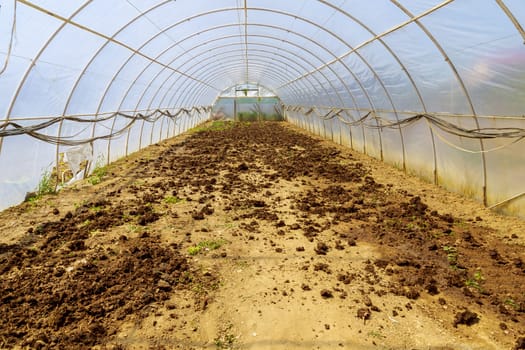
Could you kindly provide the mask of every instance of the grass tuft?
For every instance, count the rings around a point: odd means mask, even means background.
[[[188,248],[188,254],[193,256],[202,253],[204,253],[208,251],[215,250],[219,248],[226,243],[227,243],[227,241],[220,239],[222,240],[211,240],[203,241],[194,246]]]
[[[233,122],[229,121],[228,121],[218,120],[220,121],[215,121],[206,123],[196,127],[190,130],[190,133],[197,133],[209,131],[221,131],[229,129],[233,127]]]
[[[56,191],[54,183],[52,180],[52,174],[48,171],[43,171],[42,175],[38,184],[37,189],[35,192],[28,193],[26,197],[26,201],[34,204],[37,200],[41,199],[44,195],[51,194],[56,194]]]
[[[88,178],[88,182],[93,185],[96,185],[100,183],[105,175],[107,175],[107,168],[108,167],[104,166],[97,165],[93,171],[92,175]]]
[[[186,201],[183,199],[179,198],[175,196],[169,196],[165,198],[164,197],[164,202],[168,204],[176,204]]]

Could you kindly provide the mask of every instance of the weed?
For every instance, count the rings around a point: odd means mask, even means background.
[[[238,224],[236,223],[230,222],[232,223],[226,223],[224,226],[225,229],[228,230],[233,229],[238,227]]]
[[[137,186],[142,186],[146,184],[146,181],[142,180],[136,180],[132,182],[132,185]]]
[[[480,282],[485,280],[485,279],[482,274],[481,269],[477,269],[475,273],[474,274],[475,281],[476,280]]]
[[[170,204],[175,204],[180,203],[186,201],[183,199],[179,198],[175,196],[169,196],[164,199],[164,201],[165,203]]]
[[[247,261],[245,260],[236,260],[234,264],[238,267],[243,268],[247,268],[249,265]]]
[[[457,265],[457,250],[455,247],[449,246],[443,246],[443,250],[447,253],[447,259],[450,265]]]
[[[480,269],[477,269],[473,276],[466,281],[465,284],[468,287],[474,288],[481,292],[483,290],[481,285],[485,278],[484,278]]]
[[[368,334],[368,336],[375,338],[382,339],[382,338],[386,338],[385,336],[378,331],[369,331]]]
[[[196,255],[201,252],[202,248],[199,246],[193,246],[188,248],[188,254],[193,255],[191,256]]]
[[[90,208],[90,210],[96,213],[101,211],[103,208],[100,206],[94,206]]]
[[[233,348],[236,338],[231,332],[233,326],[232,324],[228,324],[220,333],[222,333],[214,339],[215,346],[216,344],[217,349],[229,349]]]
[[[107,175],[107,166],[104,166],[104,159],[103,157],[99,157],[96,164],[94,169],[91,175],[88,179],[88,182],[93,185],[96,185],[100,183],[105,175]]]
[[[86,205],[87,203],[87,201],[82,201],[81,203],[77,202],[74,203],[74,209],[76,210],[80,208],[82,206]]]
[[[504,304],[507,305],[508,305],[517,310],[518,308],[519,310],[519,306],[512,298],[508,298],[504,300]]]
[[[133,225],[129,225],[128,227],[128,231],[131,233],[138,233],[138,234],[142,233],[145,229],[144,227],[141,227]]]
[[[102,234],[102,231],[98,230],[94,230],[90,232],[90,236],[93,237],[97,236],[98,235]]]
[[[228,349],[232,347],[235,342],[236,338],[233,334],[225,334],[220,337],[215,339],[215,344],[218,349]]]
[[[408,223],[405,225],[406,229],[407,230],[412,232],[416,231],[420,231],[421,229],[421,227],[417,224],[412,223]]]
[[[46,194],[52,194],[56,193],[55,188],[52,183],[51,176],[50,172],[46,171],[42,174],[42,176],[38,185],[37,194],[40,197]]]
[[[208,131],[221,131],[229,129],[233,127],[233,123],[228,121],[214,121],[210,123],[206,123],[200,126],[198,126],[190,130],[190,133],[198,133]]]
[[[193,282],[194,278],[193,274],[190,272],[186,271],[181,277],[180,275],[178,282],[184,284],[188,284],[192,282]]]
[[[224,240],[212,240],[208,241],[203,241],[194,246],[188,248],[188,254],[193,256],[201,253],[213,250],[220,248],[223,244],[228,243]]]
[[[87,219],[79,225],[78,228],[81,228],[89,226],[91,224],[91,220]]]
[[[196,293],[197,294],[204,294],[206,291],[206,289],[204,285],[200,283],[197,283],[192,286],[192,291]]]
[[[46,170],[42,174],[36,190],[37,191],[27,194],[26,201],[32,204],[36,204],[34,203],[45,195],[50,194],[56,194],[55,187],[53,183],[51,173]]]

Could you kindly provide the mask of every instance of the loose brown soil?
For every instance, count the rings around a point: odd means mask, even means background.
[[[212,349],[216,348],[261,349],[525,349],[525,224],[520,220],[496,215],[467,200],[410,177],[362,155],[308,135],[285,123],[225,124],[218,128],[198,130],[153,146],[111,165],[107,176],[95,187],[86,181],[34,203],[26,203],[0,213],[0,348]]]

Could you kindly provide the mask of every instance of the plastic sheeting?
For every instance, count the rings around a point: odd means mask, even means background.
[[[520,0],[402,0],[353,1],[345,0],[218,0],[214,1],[166,0],[76,0],[62,1],[40,0],[6,0],[0,3],[0,131],[4,132],[0,138],[0,209],[16,203],[37,186],[42,173],[56,167],[69,146],[60,142],[51,143],[25,135],[7,135],[13,123],[25,128],[60,117],[65,119],[37,131],[60,140],[85,140],[93,150],[92,159],[111,161],[149,145],[182,132],[208,118],[210,109],[220,94],[239,84],[258,84],[277,94],[284,105],[289,121],[453,190],[466,194],[514,214],[525,215],[525,191],[520,164],[525,164],[523,144],[517,137],[482,139],[455,135],[424,120],[404,125],[398,123],[416,114],[428,114],[465,129],[493,128],[524,128],[525,86],[525,2]],[[325,118],[334,108],[345,111]],[[397,123],[398,127],[383,127],[389,123]],[[83,118],[83,123],[69,117]],[[132,119],[136,115],[150,117]],[[369,113],[370,118],[360,122]]]

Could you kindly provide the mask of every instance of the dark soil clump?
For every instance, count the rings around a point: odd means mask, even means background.
[[[453,322],[454,327],[456,327],[461,324],[468,325],[466,326],[471,326],[479,322],[479,318],[477,314],[468,310],[465,310],[465,311],[457,313],[455,317],[454,324]]]

